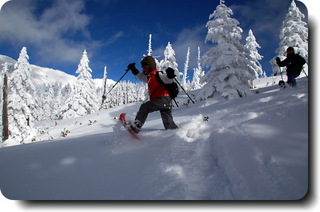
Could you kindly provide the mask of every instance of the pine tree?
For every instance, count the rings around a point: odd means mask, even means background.
[[[182,81],[182,84],[185,89],[188,89],[187,83],[188,73],[189,64],[190,52],[190,47],[188,47],[186,59],[186,61],[184,65],[184,69]]]
[[[107,98],[106,93],[107,95],[107,75],[108,75],[107,71],[107,67],[105,65],[104,69],[103,80],[103,87],[102,100],[101,104],[100,109],[103,107],[104,103],[105,102]]]
[[[250,28],[248,35],[248,36],[246,39],[246,43],[244,47],[246,48],[248,56],[247,54],[247,56],[250,63],[248,64],[248,68],[252,70],[255,74],[255,78],[263,77],[267,77],[265,75],[265,73],[262,69],[262,67],[259,61],[260,60],[263,58],[258,52],[257,48],[261,48],[259,44],[256,41],[256,39],[251,29]]]
[[[91,73],[92,71],[90,67],[89,66],[89,62],[90,62],[87,55],[87,51],[85,50],[84,49],[83,53],[82,57],[81,57],[79,65],[78,64],[78,69],[76,70],[76,74],[79,74],[77,79],[80,80],[92,80],[92,76]]]
[[[221,96],[228,99],[243,97],[252,94],[248,85],[248,81],[254,79],[254,73],[250,72],[247,67],[248,61],[245,56],[245,49],[240,43],[242,29],[238,26],[239,22],[235,19],[230,17],[233,13],[231,9],[225,5],[223,0],[221,0],[215,11],[209,16],[209,20],[207,23],[208,33],[206,37],[206,42],[210,41],[218,44],[205,53],[202,59],[202,62],[205,67],[210,67],[210,71],[205,76],[203,82],[207,84],[202,88],[202,95],[200,99],[213,97],[214,96]]]
[[[168,68],[170,67],[175,70],[175,74],[179,80],[180,75],[181,75],[178,69],[178,65],[176,61],[175,55],[175,51],[174,51],[170,42],[168,42],[168,44],[165,49],[164,54],[164,59],[160,61],[160,71],[164,71]]]
[[[198,55],[197,64],[198,64],[197,68],[194,68],[194,71],[192,83],[191,85],[193,90],[195,90],[201,88],[203,86],[201,82],[201,79],[204,75],[204,71],[202,69],[201,62],[201,58],[200,47],[198,47]]]
[[[30,71],[31,71],[31,67],[28,60],[29,58],[26,47],[23,47],[21,51],[17,62],[15,65],[15,70],[11,74],[9,82],[8,108],[9,120],[9,127],[10,135],[14,140],[22,142],[30,142],[36,131],[33,127],[33,122],[38,119],[38,114],[39,108],[31,94],[35,94],[35,88],[31,80]]]
[[[69,83],[65,85],[64,85],[60,82],[56,82],[51,85],[50,86],[50,94],[52,91],[52,95],[50,98],[50,112],[52,113],[48,113],[49,117],[50,120],[54,120],[59,119],[59,117],[61,110],[61,106],[65,105],[66,101],[70,96],[69,97],[69,93],[65,92],[68,88],[67,89],[65,88],[71,85]]]
[[[152,48],[152,34],[150,34],[149,37],[148,53],[147,56],[152,56],[152,51],[153,53]]]
[[[79,74],[75,85],[75,94],[71,96],[67,103],[62,110],[62,117],[67,118],[86,115],[87,114],[91,114],[99,109],[99,102],[96,91],[95,85],[91,74],[92,70],[89,66],[89,61],[86,50],[84,50],[83,54],[77,69],[75,73]]]
[[[156,64],[156,67],[159,71],[160,69],[160,63],[157,58],[160,56],[155,56],[151,54],[153,53],[152,46],[152,34],[149,34],[149,38],[148,45],[147,55],[145,54],[143,54],[143,57],[149,56],[153,56],[154,59]]]
[[[277,56],[276,56],[269,62],[272,64],[274,73],[279,73],[279,68],[275,63],[275,58],[278,57],[282,60],[285,59],[286,51],[288,47],[294,47],[296,53],[299,53],[302,57],[306,59],[306,62],[308,62],[308,31],[307,24],[302,20],[305,16],[298,8],[293,0],[289,8],[284,21],[283,20],[282,26],[280,32],[280,40],[279,47],[276,51]],[[308,73],[308,64],[304,64],[305,70]]]

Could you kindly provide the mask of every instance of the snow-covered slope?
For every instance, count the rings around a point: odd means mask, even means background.
[[[284,74],[283,72],[282,77],[280,73],[279,75],[261,78],[254,79],[252,85],[253,83],[254,88],[262,88],[275,85],[278,85],[279,81],[282,80],[286,82],[287,81],[287,77],[285,73]],[[300,76],[297,78],[305,78],[306,76],[304,72],[301,72]]]
[[[31,65],[32,71],[31,75],[33,83],[37,86],[42,85],[50,85],[57,83],[61,83],[59,84],[64,85],[67,83],[74,83],[76,79],[76,77],[72,75],[70,75],[62,71],[54,69],[42,67],[34,65]],[[17,61],[5,55],[0,55],[0,67],[4,66],[5,62],[6,63],[8,64],[9,72],[10,74],[14,69],[14,65]],[[103,79],[94,79],[95,82],[97,86],[98,89],[98,87],[102,88],[103,86]],[[112,79],[108,79],[108,85],[111,85],[115,83]]]
[[[65,84],[66,82],[70,82],[75,81],[76,77],[65,73],[59,70],[58,70],[47,68],[42,67],[34,65],[31,65],[32,71],[30,74],[35,85],[41,85],[45,84],[46,85],[50,84],[59,83]],[[17,61],[5,55],[0,55],[0,66],[4,66],[5,61],[8,65],[9,71],[10,74],[14,69],[14,65]]]
[[[65,73],[61,71],[52,69],[50,68],[46,68],[33,65],[31,65],[32,69],[33,72],[31,73],[32,81],[37,85],[45,84],[46,85],[57,83],[61,83],[63,85],[69,82],[69,83],[73,83],[76,79],[76,77]]]
[[[4,55],[0,55],[0,64],[4,63],[2,64],[7,63],[9,65],[13,65],[17,62],[15,60],[9,57]]]
[[[164,200],[198,200],[261,200],[296,200],[304,197],[308,191],[308,80],[304,78],[298,80],[297,88],[280,89],[277,85],[260,89],[257,94],[246,98],[224,101],[208,100],[191,105],[174,108],[174,119],[179,126],[179,130],[163,131],[159,113],[150,114],[141,134],[142,141],[133,140],[127,132],[118,127],[116,117],[122,112],[127,112],[128,119],[134,118],[140,104],[136,103],[105,110],[83,117],[56,122],[45,122],[39,123],[43,130],[42,139],[54,138],[54,140],[3,148],[0,149],[0,188],[5,197],[12,199],[88,199],[125,200],[147,200],[151,199]],[[60,131],[68,131],[67,137],[63,138]],[[179,98],[180,105],[187,99],[183,96]],[[203,121],[203,116],[209,116],[209,121]]]

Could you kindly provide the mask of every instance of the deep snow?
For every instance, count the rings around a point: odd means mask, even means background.
[[[183,95],[179,98],[180,108],[174,108],[173,117],[180,128],[164,132],[159,113],[151,113],[140,135],[143,141],[133,140],[124,129],[118,130],[116,117],[122,112],[128,112],[127,118],[133,118],[141,103],[136,103],[102,111],[88,116],[55,122],[41,122],[38,126],[43,129],[42,140],[55,139],[36,143],[0,148],[0,188],[4,196],[10,199],[96,199],[119,200],[277,200],[296,200],[304,197],[308,191],[308,79],[300,78],[297,88],[280,89],[277,85],[259,88],[257,94],[246,98],[223,101],[210,100],[198,102],[194,105],[182,106],[186,99]],[[61,138],[61,131],[71,131],[66,138]],[[210,117],[208,122],[203,121],[203,115]]]

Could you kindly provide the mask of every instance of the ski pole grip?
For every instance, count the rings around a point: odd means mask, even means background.
[[[136,63],[133,63],[129,64],[126,70],[126,72],[132,69],[136,69],[135,68]]]

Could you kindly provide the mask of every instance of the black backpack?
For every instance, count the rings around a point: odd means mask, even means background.
[[[169,96],[173,99],[174,99],[178,96],[179,92],[179,88],[176,82],[173,82],[169,84],[165,84],[161,79],[158,74],[157,72],[156,78],[161,85],[165,87],[168,91],[169,92]]]
[[[164,87],[168,90],[169,94],[172,99],[175,99],[179,93],[179,89],[177,83],[175,82],[173,82],[169,84],[164,84]]]
[[[292,58],[290,62],[291,62],[290,69],[286,71],[292,72],[293,76],[296,78],[300,75],[303,69],[303,65],[306,63],[305,59],[298,54],[295,54],[293,58]]]

